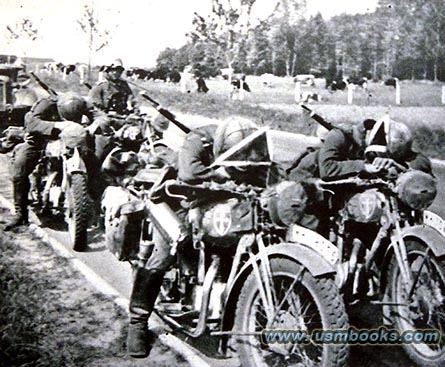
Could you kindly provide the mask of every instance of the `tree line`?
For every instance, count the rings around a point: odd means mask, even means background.
[[[254,23],[254,12],[258,0],[212,0],[211,15],[205,16],[195,13],[191,31],[186,44],[178,49],[168,48],[162,51],[157,58],[157,67],[171,69],[175,67],[181,70],[185,65],[192,65],[195,74],[205,77],[217,75],[222,68],[232,68],[234,72],[255,75],[269,73],[279,76],[294,76],[298,74],[311,74],[331,80],[344,77],[365,77],[376,80],[391,77],[402,79],[425,79],[445,81],[445,0],[380,0],[374,12],[363,14],[342,14],[325,20],[320,13],[307,17],[306,0],[278,0],[270,15]]]

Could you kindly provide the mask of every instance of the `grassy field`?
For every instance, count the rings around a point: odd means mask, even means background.
[[[414,131],[416,147],[432,157],[445,159],[445,105],[441,105],[441,93],[442,83],[401,81],[401,105],[395,105],[395,88],[377,83],[369,83],[366,91],[360,88],[355,89],[353,104],[347,105],[347,91],[331,92],[324,87],[324,83],[317,81],[316,87],[302,87],[301,91],[315,92],[322,96],[322,101],[309,103],[313,110],[335,124],[350,124],[369,118],[380,119],[386,112],[395,120],[407,123]],[[147,89],[153,98],[172,111],[220,119],[235,115],[251,118],[258,123],[267,125],[277,129],[311,135],[316,129],[316,123],[308,117],[294,101],[294,84],[291,78],[276,78],[266,87],[259,77],[248,76],[247,81],[252,92],[246,93],[243,102],[229,99],[231,88],[227,81],[215,79],[206,81],[210,90],[207,94],[197,93],[194,83],[190,93],[181,94],[179,85],[154,81],[137,81],[141,86]],[[57,90],[64,91],[70,89],[82,94],[88,94],[87,88],[79,84],[77,75],[69,75],[66,81],[50,76],[43,76],[44,80]]]

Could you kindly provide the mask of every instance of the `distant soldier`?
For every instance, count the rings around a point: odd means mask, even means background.
[[[111,150],[113,146],[113,131],[120,128],[125,120],[111,117],[112,113],[122,116],[128,116],[130,113],[138,110],[138,103],[131,89],[126,81],[121,78],[124,68],[121,59],[116,59],[112,64],[104,68],[105,73],[105,80],[100,82],[91,89],[89,96],[90,103],[96,108],[94,122],[90,128],[90,132],[95,135],[95,149],[97,158],[102,161]]]
[[[113,63],[105,68],[105,80],[99,83],[91,89],[89,96],[90,101],[97,109],[106,113],[114,112],[120,115],[128,115],[131,111],[131,109],[137,109],[138,104],[132,91],[127,82],[121,78],[124,69],[122,61],[120,59],[116,59]]]

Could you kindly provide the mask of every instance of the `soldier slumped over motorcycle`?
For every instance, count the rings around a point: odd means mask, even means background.
[[[238,143],[258,128],[251,120],[231,119],[218,126],[210,125],[199,128],[189,133],[186,137],[182,147],[178,153],[177,172],[178,179],[186,183],[195,184],[212,181],[223,182],[236,178],[232,171],[232,175],[223,167],[211,167],[215,157],[223,153]],[[153,234],[154,249],[144,266],[136,269],[130,303],[130,322],[127,343],[128,353],[134,357],[146,357],[150,349],[147,324],[162,284],[164,274],[171,266],[175,258],[172,254],[172,243],[170,243],[154,227]],[[173,203],[172,207],[176,209],[177,214],[183,223],[183,242],[190,241],[190,237],[187,233],[186,211]],[[249,155],[254,155],[254,148]]]
[[[163,178],[175,178],[177,183],[157,182],[147,195],[143,185],[150,185],[141,169],[145,165],[162,166],[166,163],[146,158],[140,148],[147,135],[136,125],[113,121],[110,112],[128,116],[133,99],[131,90],[118,81],[123,70],[121,61],[110,65],[108,85],[99,84],[91,95],[93,104],[103,112],[92,126],[106,137],[110,126],[114,138],[120,138],[115,155],[109,154],[104,168],[114,170],[113,157],[119,171],[127,168],[119,166],[122,155],[128,152],[135,154],[134,164],[130,170],[141,199],[147,201],[147,209],[132,204],[118,215],[148,212],[148,221],[153,221],[152,256],[140,252],[130,300],[130,320],[127,348],[132,357],[146,357],[150,352],[148,321],[163,284],[164,274],[184,252],[200,258],[191,260],[198,272],[179,266],[176,281],[181,288],[163,289],[162,300],[170,302],[179,298],[184,321],[170,317],[168,309],[164,314],[170,323],[192,337],[201,336],[208,327],[212,335],[222,336],[222,345],[227,346],[225,336],[234,336],[241,359],[245,365],[266,365],[268,359],[296,364],[308,364],[322,360],[325,365],[344,365],[347,360],[347,346],[321,346],[308,354],[304,346],[292,347],[259,345],[255,334],[269,328],[347,328],[348,322],[339,288],[348,303],[371,299],[382,303],[385,318],[402,330],[413,328],[442,328],[444,290],[442,274],[445,243],[424,211],[436,196],[436,188],[429,159],[412,149],[412,135],[406,125],[385,118],[379,121],[367,120],[350,128],[333,128],[325,137],[320,147],[298,158],[279,180],[271,180],[271,166],[266,145],[246,140],[260,130],[249,120],[233,119],[216,126],[206,126],[188,133],[171,174]],[[84,99],[71,95],[39,101],[26,119],[27,141],[14,150],[14,196],[17,214],[7,228],[11,229],[27,222],[28,176],[35,166],[47,141],[73,126],[63,119],[80,122],[83,115],[91,116]],[[434,348],[423,345],[405,347],[411,358],[420,363],[443,363],[444,347]],[[156,220],[155,205],[166,204],[177,229],[174,240]],[[149,140],[159,140],[165,127],[153,124]],[[188,316],[197,315],[196,327],[184,326]],[[235,165],[225,165],[221,157],[230,158]],[[122,180],[123,190],[128,189],[128,182]],[[303,310],[313,308],[309,318]],[[143,215],[137,215],[137,221],[144,221]],[[222,285],[225,291],[217,293]]]
[[[28,198],[30,187],[30,181],[29,177],[42,156],[43,152],[48,141],[56,139],[65,130],[73,129],[77,131],[84,130],[80,124],[83,116],[92,119],[91,113],[85,100],[76,95],[70,93],[59,96],[53,96],[39,100],[32,108],[25,117],[25,127],[26,137],[25,141],[14,148],[13,155],[12,172],[15,215],[5,228],[5,230],[10,230],[21,225],[28,224]],[[87,147],[85,147],[85,156],[88,156]]]

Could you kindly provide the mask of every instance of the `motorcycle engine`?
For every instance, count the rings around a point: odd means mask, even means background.
[[[355,194],[347,201],[345,208],[348,216],[348,220],[360,223],[378,222],[383,214],[383,205],[385,200],[385,196],[381,193],[375,189],[370,189],[363,192]]]
[[[198,226],[205,236],[210,237],[211,242],[223,246],[229,246],[232,244],[237,243],[242,234],[251,231],[255,228],[255,216],[251,201],[232,198],[223,202],[213,203],[200,208],[201,213]]]
[[[396,191],[400,200],[412,209],[423,210],[432,204],[437,194],[437,181],[430,175],[421,171],[413,170],[402,174],[398,179],[396,185]]]

